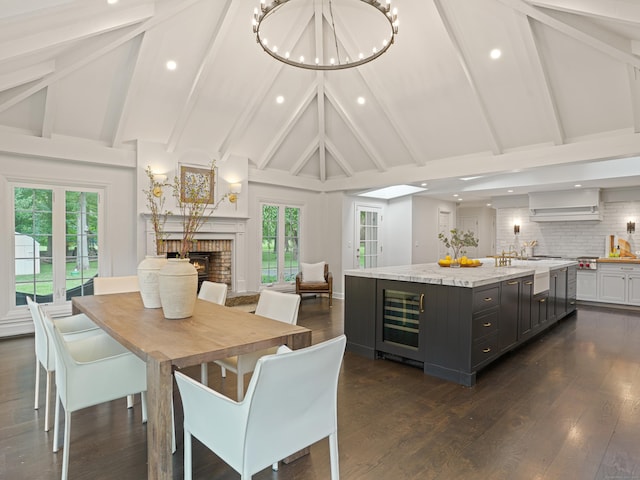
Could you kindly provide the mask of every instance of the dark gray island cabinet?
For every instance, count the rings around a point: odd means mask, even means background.
[[[569,295],[573,294],[572,281],[575,285],[575,268],[561,266],[561,275],[553,277],[555,270],[549,272],[554,281],[551,302],[548,290],[536,291],[534,284],[534,271],[521,267],[522,273],[515,269],[484,273],[485,277],[478,281],[463,282],[464,268],[448,274],[422,266],[414,266],[422,268],[419,275],[399,275],[385,274],[384,269],[376,269],[368,275],[351,271],[345,272],[345,332],[348,341],[347,350],[372,358],[388,358],[408,362],[422,367],[424,373],[467,386],[475,385],[477,372],[504,354],[548,328],[575,309],[575,302]],[[394,279],[413,276],[414,281]]]

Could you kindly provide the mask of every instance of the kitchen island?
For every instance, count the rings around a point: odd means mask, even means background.
[[[507,352],[545,330],[575,310],[576,262],[559,260],[528,261],[514,260],[511,266],[496,267],[493,258],[486,258],[480,267],[444,268],[435,263],[345,271],[345,331],[348,341],[347,349],[372,358],[385,357],[418,365],[428,374],[469,386],[475,384],[477,372]]]

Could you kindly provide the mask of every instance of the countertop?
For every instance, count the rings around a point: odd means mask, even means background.
[[[527,275],[533,275],[548,272],[552,268],[574,265],[578,262],[566,260],[541,260],[537,261],[513,260],[511,266],[496,267],[494,258],[483,258],[481,267],[461,267],[457,268],[441,267],[436,263],[396,266],[349,270],[344,271],[344,276],[352,276],[403,281],[418,283],[438,284],[470,288],[486,285]]]
[[[625,257],[619,258],[621,257],[604,257],[602,258],[598,258],[597,262],[600,263],[617,263],[640,264],[640,259],[636,258]]]

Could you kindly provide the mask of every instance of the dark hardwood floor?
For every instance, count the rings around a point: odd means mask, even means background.
[[[341,478],[346,479],[524,479],[531,480],[582,479],[623,480],[640,479],[640,312],[581,305],[577,313],[479,374],[477,386],[468,388],[426,376],[418,368],[383,360],[371,360],[346,352],[339,387],[339,442]],[[62,454],[51,453],[53,431],[43,432],[44,408],[33,410],[35,363],[32,337],[0,340],[0,479],[59,479]],[[146,478],[146,426],[141,423],[139,399],[134,409],[126,410],[124,399],[77,412],[73,418],[70,457],[70,479],[100,479],[137,480]],[[282,465],[277,473],[267,469],[254,476],[255,480],[324,480],[330,478],[327,440],[312,445],[311,454],[288,465]],[[337,299],[330,311],[326,299],[303,300],[298,323],[312,329],[314,344],[343,332],[343,303]],[[194,442],[194,479],[240,479],[238,475],[198,442]],[[178,450],[175,456],[176,478],[182,478],[181,404],[177,392],[175,396]],[[232,374],[223,383],[218,368],[210,367],[210,385],[235,397],[235,379]],[[44,400],[44,374],[40,396]],[[189,373],[199,376],[198,367]]]

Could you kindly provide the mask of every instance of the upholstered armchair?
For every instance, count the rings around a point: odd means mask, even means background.
[[[329,298],[329,306],[332,306],[333,279],[327,263],[323,262],[312,264],[301,263],[301,270],[296,277],[296,294],[300,295],[310,293],[327,293]]]

